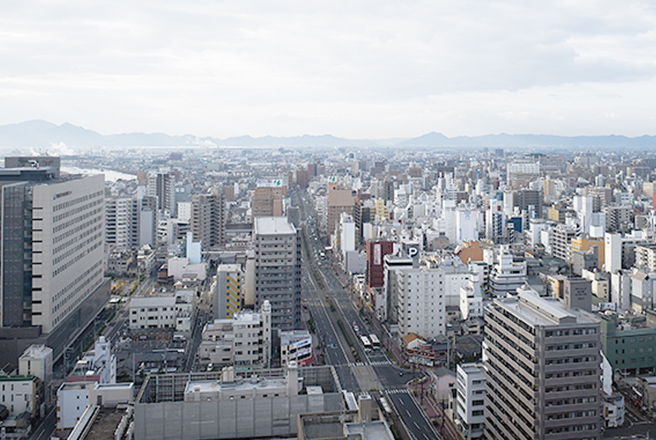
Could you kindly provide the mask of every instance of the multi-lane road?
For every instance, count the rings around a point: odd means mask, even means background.
[[[310,208],[306,197],[300,197],[295,194],[301,216],[303,233],[303,298],[314,325],[314,331],[318,338],[326,363],[335,367],[343,389],[356,392],[372,392],[386,397],[391,403],[406,431],[411,438],[419,440],[432,440],[441,438],[428,419],[406,384],[419,374],[400,369],[390,361],[383,348],[369,350],[365,350],[360,340],[360,336],[375,332],[362,317],[356,307],[349,292],[345,289],[342,281],[338,278],[329,261],[322,256],[323,248],[311,219],[308,215]]]

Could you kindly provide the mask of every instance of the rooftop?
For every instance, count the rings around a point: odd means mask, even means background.
[[[286,217],[259,217],[255,219],[254,226],[254,232],[258,235],[271,235],[292,234],[296,234],[296,228],[288,221]]]
[[[541,297],[531,290],[520,290],[518,296],[510,296],[506,298],[494,301],[496,304],[507,310],[530,326],[534,327],[541,326],[553,326],[563,324],[591,324],[598,322],[595,318],[577,311],[574,309],[570,309],[563,303],[556,298],[546,297]]]

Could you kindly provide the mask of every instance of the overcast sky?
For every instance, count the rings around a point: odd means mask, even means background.
[[[351,138],[415,137],[434,130],[449,136],[497,133],[533,133],[566,135],[621,134],[631,136],[656,133],[656,3],[627,0],[515,1],[469,0],[422,1],[380,0],[284,1],[110,0],[1,1],[0,6],[0,125],[34,119],[78,125],[106,134],[137,131],[207,136],[331,134]]]

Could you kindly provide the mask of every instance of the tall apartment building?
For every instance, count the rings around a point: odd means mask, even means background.
[[[111,246],[118,250],[123,250],[132,249],[138,247],[139,240],[138,217],[139,206],[137,198],[127,197],[125,198],[108,198],[105,202],[106,209],[105,218],[105,242]]]
[[[635,266],[641,269],[645,269],[651,272],[656,272],[656,245],[652,244],[647,244],[643,245],[639,245],[635,247],[635,255],[636,261]]]
[[[215,315],[218,319],[229,318],[233,318],[234,315],[241,310],[242,296],[243,272],[240,264],[222,264],[217,267],[216,289],[215,294],[214,311]]]
[[[255,277],[255,308],[259,309],[267,299],[270,303],[272,312],[271,317],[273,328],[284,330],[293,330],[299,328],[300,324],[301,296],[301,249],[300,232],[284,217],[260,217],[254,219]]]
[[[175,178],[174,173],[166,172],[149,173],[147,187],[147,195],[157,197],[157,209],[161,211],[167,211],[171,216],[175,216]]]
[[[485,422],[484,407],[485,409],[485,370],[483,365],[478,363],[464,363],[457,366],[457,402],[456,411],[458,418],[462,422],[466,437],[469,439],[479,439],[483,437]]]
[[[215,188],[206,194],[196,195],[192,196],[191,219],[191,229],[194,241],[202,241],[204,249],[210,249],[215,248],[225,242],[225,204],[223,194],[221,188]]]
[[[402,336],[414,333],[426,338],[432,338],[445,333],[446,325],[445,300],[445,272],[438,268],[421,267],[415,269],[407,268],[396,271],[396,285],[397,289],[395,293],[397,309],[396,314],[398,321],[399,331]]]
[[[552,231],[550,242],[551,243],[552,253],[554,257],[559,258],[569,263],[572,261],[571,250],[572,252],[571,244],[572,240],[578,236],[579,232],[577,229],[563,224],[558,224]]]
[[[528,439],[558,440],[575,439],[600,439],[602,419],[600,322],[596,318],[567,307],[556,298],[541,298],[534,291],[524,290],[516,296],[495,300],[486,308],[486,335],[483,358],[486,371],[486,406],[485,433],[487,438],[505,440]]]
[[[349,190],[331,189],[328,191],[327,202],[327,230],[329,234],[333,234],[340,219],[341,213],[346,213],[354,217],[357,199],[355,191]]]
[[[513,199],[513,203],[515,207],[519,207],[520,211],[533,212],[536,217],[542,217],[543,197],[542,193],[537,190],[531,190],[526,189],[515,192]]]
[[[274,180],[271,182],[267,181],[263,182],[259,182],[258,186],[255,190],[252,201],[252,205],[253,217],[278,217],[284,215],[284,200],[287,196],[287,187],[282,185],[280,180]]]
[[[633,227],[632,216],[632,207],[627,205],[607,206],[607,219],[608,229],[612,232],[630,231]]]
[[[135,197],[115,198],[106,198],[105,203],[105,243],[118,250],[135,249],[147,244],[152,246],[155,242],[156,214],[157,209],[156,205],[157,199],[154,197],[146,196],[142,198]]]
[[[104,204],[104,177],[100,175],[91,177],[65,176],[59,177],[59,167],[40,166],[38,158],[32,158],[33,166],[0,169],[0,364],[17,366],[18,358],[25,348],[32,344],[45,344],[53,348],[55,360],[60,356],[65,345],[80,333],[101,309],[109,298],[109,281],[103,278]]]

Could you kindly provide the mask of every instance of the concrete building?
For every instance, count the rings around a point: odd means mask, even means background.
[[[286,371],[276,370],[260,370],[256,376],[240,376],[228,370],[220,372],[185,374],[154,375],[147,378],[136,400],[134,439],[139,440],[155,440],[184,438],[188,440],[213,439],[243,439],[273,437],[286,438],[295,437],[298,432],[297,416],[301,414],[340,411],[345,409],[344,400],[332,366],[298,368],[291,365]]]
[[[282,185],[280,180],[275,180],[271,181],[265,181],[259,182],[252,199],[252,205],[253,217],[280,217],[285,215],[284,206],[284,200],[287,195],[287,187]]]
[[[592,298],[591,281],[583,278],[575,277],[570,277],[565,279],[563,285],[563,299],[566,306],[572,308],[579,308],[590,312],[592,309]]]
[[[118,250],[127,250],[137,248],[139,245],[138,214],[139,210],[139,205],[136,198],[128,197],[130,198],[109,198],[105,200],[105,243]]]
[[[167,296],[155,296],[133,297],[130,301],[128,308],[129,312],[129,328],[132,330],[147,329],[174,329],[180,332],[191,332],[192,319],[195,309],[195,290],[191,289],[178,289],[174,292],[170,292]]]
[[[600,327],[599,321],[588,315],[567,308],[557,299],[541,298],[535,292],[523,290],[515,297],[496,300],[486,308],[486,336],[483,356],[486,372],[486,409],[485,434],[487,438],[502,439],[600,439],[602,414],[601,382]]]
[[[604,354],[615,372],[624,375],[651,375],[656,374],[656,328],[648,323],[642,323],[622,318],[616,314],[598,314],[602,328],[602,335],[601,340]]]
[[[305,330],[296,330],[292,331],[286,331],[280,332],[280,361],[282,368],[290,364],[290,362],[295,362],[300,366],[310,365],[313,359],[312,355],[313,339],[311,334]]]
[[[395,293],[398,287],[396,271],[414,267],[414,259],[408,256],[400,256],[389,254],[384,256],[384,284],[382,288],[375,290],[372,296],[372,304],[379,320],[383,321],[390,319],[394,322],[398,322],[397,311],[397,300]]]
[[[78,422],[89,404],[89,390],[98,383],[95,381],[85,381],[81,382],[64,382],[57,391],[57,430],[72,429]]]
[[[332,235],[335,231],[338,222],[342,213],[346,213],[354,217],[357,198],[356,196],[356,192],[351,190],[331,189],[328,191],[327,202],[327,230],[329,235]]]
[[[255,309],[261,308],[264,302],[268,300],[271,306],[272,312],[271,318],[273,328],[281,330],[293,330],[300,327],[301,296],[301,245],[299,231],[283,217],[260,217],[254,219],[255,275]]]
[[[23,413],[28,412],[32,417],[36,417],[39,413],[40,400],[44,396],[39,396],[40,382],[35,376],[10,376],[2,375],[0,378],[0,405],[6,406],[10,416],[17,416]]]
[[[0,270],[0,364],[17,367],[20,354],[31,344],[45,344],[52,348],[54,360],[58,358],[67,344],[74,340],[93,319],[109,299],[109,280],[103,279],[104,263],[104,177],[100,175],[91,177],[65,176],[59,177],[59,168],[39,165],[36,158],[37,166],[26,168],[0,168],[0,260],[2,264]]]
[[[366,245],[367,265],[365,276],[368,288],[379,288],[384,286],[384,257],[394,252],[394,242],[390,241],[378,240],[380,241],[368,241]]]
[[[472,318],[479,318],[483,316],[483,300],[480,283],[476,280],[470,278],[468,284],[460,287],[460,313],[461,319],[466,320]]]
[[[19,375],[24,376],[35,376],[43,382],[45,383],[49,382],[52,376],[53,362],[53,350],[45,345],[30,345],[19,358]]]
[[[656,244],[646,244],[644,245],[639,245],[635,247],[635,257],[636,259],[635,266],[640,269],[644,269],[650,272],[656,272]]]
[[[216,366],[234,366],[238,371],[269,367],[271,363],[272,344],[271,311],[269,303],[265,301],[261,311],[255,312],[248,310],[243,310],[235,314],[233,318],[223,319],[217,319],[205,325],[202,334],[202,339],[199,349],[199,356],[203,364],[212,364]]]
[[[209,191],[205,194],[195,195],[192,197],[191,218],[190,223],[194,241],[201,241],[204,249],[215,249],[225,242],[225,201],[222,189],[217,187]]]
[[[457,383],[457,394],[456,413],[459,420],[461,421],[465,436],[469,439],[479,439],[483,437],[485,422],[484,407],[485,409],[485,370],[483,364],[477,363],[464,363],[458,365],[456,373]]]
[[[402,336],[415,333],[426,338],[431,338],[445,334],[446,326],[446,315],[445,310],[446,304],[444,283],[445,279],[445,272],[438,268],[421,267],[414,269],[408,268],[396,271],[396,291],[393,295],[397,298],[396,303],[397,308],[396,315],[398,321],[399,331]]]
[[[242,296],[243,272],[240,264],[220,264],[217,269],[216,287],[214,294],[214,302],[213,304],[215,315],[218,319],[229,318],[233,318],[238,311],[241,310]]]
[[[175,175],[170,172],[158,172],[154,173],[150,173],[148,177],[147,188],[147,195],[153,197],[157,197],[157,210],[167,212],[170,217],[175,217],[176,213],[175,192]]]
[[[490,293],[497,297],[503,297],[510,293],[514,293],[518,287],[523,286],[527,279],[527,267],[526,262],[515,262],[512,255],[508,253],[506,249],[502,248],[501,253],[497,258],[497,262],[492,267],[489,284],[490,288]]]
[[[551,246],[551,252],[554,257],[559,258],[570,264],[572,260],[571,251],[571,245],[572,239],[576,238],[579,233],[578,229],[568,225],[558,224],[552,231],[550,242]]]
[[[607,227],[612,232],[629,232],[633,227],[632,212],[632,206],[621,205],[619,206],[611,206],[607,207]]]

